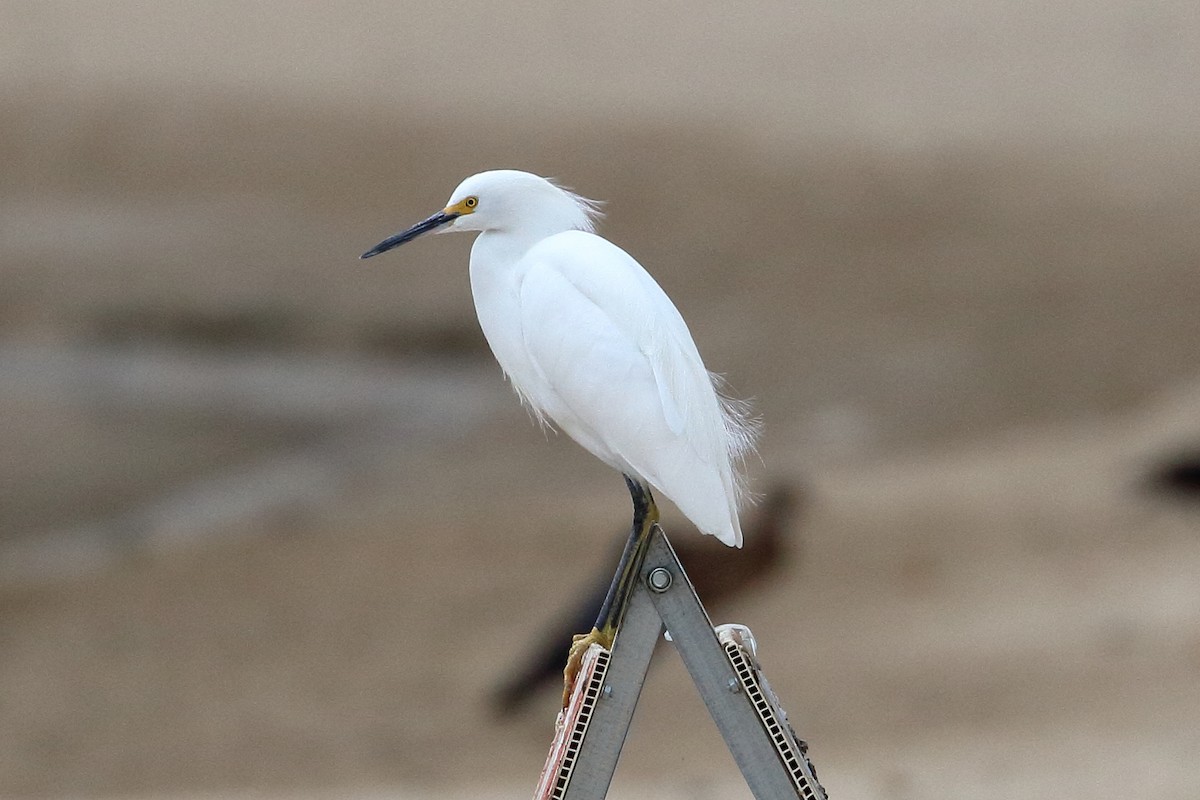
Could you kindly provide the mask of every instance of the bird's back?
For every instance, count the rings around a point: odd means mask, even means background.
[[[630,255],[598,236],[571,230],[542,239],[520,259],[516,276],[523,363],[510,375],[523,396],[597,457],[619,470],[644,479],[672,501],[702,530],[731,545],[741,546],[737,508],[740,489],[735,460],[751,445],[753,428],[738,411],[722,402],[681,315],[653,278]]]

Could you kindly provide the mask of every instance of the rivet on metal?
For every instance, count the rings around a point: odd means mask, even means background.
[[[729,678],[727,682],[727,686],[730,693],[737,693],[740,691],[740,687],[739,683],[736,678]]]
[[[671,573],[665,568],[659,567],[652,570],[649,574],[647,579],[649,587],[654,591],[660,593],[665,592],[672,584],[673,579]]]

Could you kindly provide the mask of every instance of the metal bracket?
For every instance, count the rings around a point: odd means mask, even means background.
[[[570,702],[559,718],[555,737],[534,800],[604,800],[657,642],[665,626],[689,673],[756,800],[800,799],[827,800],[807,755],[807,745],[795,735],[759,667],[751,632],[742,626],[722,626],[721,633],[715,631],[688,578],[661,528],[655,525],[642,569],[611,653],[596,645],[589,650]]]

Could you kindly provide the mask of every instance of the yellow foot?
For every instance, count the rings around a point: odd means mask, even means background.
[[[611,651],[615,633],[594,628],[589,633],[574,635],[564,672],[563,708],[567,706],[582,664],[582,659],[588,648],[593,644],[598,644]]]

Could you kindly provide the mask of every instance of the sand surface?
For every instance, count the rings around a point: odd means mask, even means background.
[[[475,325],[466,277],[467,237],[442,237],[361,265],[358,252],[439,207],[460,178],[482,167],[515,166],[555,176],[608,204],[604,232],[650,267],[687,317],[707,362],[759,407],[767,425],[753,480],[801,485],[809,501],[793,526],[792,558],[776,580],[719,613],[756,630],[765,667],[834,798],[1005,797],[1200,797],[1200,519],[1197,505],[1146,491],[1144,475],[1164,457],[1200,443],[1200,108],[1196,5],[1184,2],[1052,12],[1030,3],[728,7],[614,5],[607,14],[546,4],[440,6],[214,3],[12,5],[0,13],[0,158],[0,524],[0,554],[85,530],[105,558],[0,585],[0,797],[525,797],[531,791],[552,730],[553,690],[514,720],[495,720],[485,700],[518,653],[599,570],[628,513],[621,481],[564,438],[540,434],[507,391]],[[612,797],[748,797],[674,654],[665,648],[646,688]],[[275,498],[212,522],[207,510],[264,494]]]

